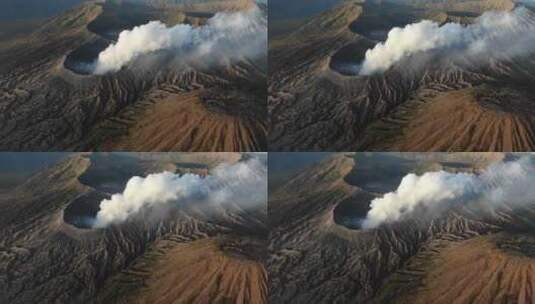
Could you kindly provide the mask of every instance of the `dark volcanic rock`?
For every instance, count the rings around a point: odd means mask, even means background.
[[[358,76],[359,63],[365,57],[365,52],[381,40],[365,30],[381,28],[389,32],[391,27],[426,19],[432,19],[441,22],[461,22],[448,17],[451,11],[464,9],[477,16],[490,9],[511,9],[515,6],[507,1],[475,1],[469,5],[454,1],[405,5],[362,3],[349,1],[314,17],[294,32],[271,41],[269,53],[270,66],[268,107],[270,116],[270,130],[268,139],[271,151],[298,151],[302,150],[329,151],[373,151],[527,151],[535,148],[533,137],[535,126],[533,118],[534,104],[531,97],[535,93],[529,83],[535,82],[535,62],[530,52],[515,57],[483,58],[479,62],[447,52],[422,52],[399,62],[383,73],[367,76]],[[448,107],[444,105],[459,99],[466,100],[468,104]],[[496,87],[508,89],[508,97],[495,91]],[[531,12],[525,22],[535,23],[535,15]],[[456,92],[475,89],[478,93],[465,92],[459,97]],[[517,102],[526,112],[513,111]],[[491,109],[485,106],[490,103],[499,106]],[[510,113],[504,118],[502,112]]]
[[[506,201],[498,210],[492,211],[485,207],[485,202],[475,203],[468,206],[462,204],[452,205],[444,212],[433,216],[416,216],[395,223],[383,225],[375,229],[357,229],[337,220],[340,214],[364,216],[371,199],[396,188],[398,183],[392,183],[386,178],[385,186],[381,192],[369,192],[360,187],[364,184],[381,183],[382,179],[390,173],[379,165],[369,165],[370,159],[339,154],[307,169],[287,180],[285,184],[270,193],[269,207],[270,223],[268,268],[270,289],[270,302],[282,303],[428,303],[434,295],[441,304],[452,300],[461,303],[473,303],[458,295],[461,291],[485,298],[484,288],[475,277],[461,286],[454,286],[457,293],[449,291],[446,286],[453,286],[463,271],[463,264],[449,264],[448,259],[460,260],[467,253],[471,258],[465,260],[476,273],[487,272],[486,264],[505,277],[506,281],[491,279],[500,288],[496,292],[513,287],[509,296],[522,298],[524,293],[529,293],[531,287],[524,285],[522,278],[515,278],[516,269],[506,273],[499,270],[505,264],[514,268],[531,265],[533,260],[521,260],[514,255],[531,256],[532,238],[524,235],[532,235],[534,210],[533,205],[518,207],[509,206]],[[440,163],[445,170],[468,171],[468,167],[452,165],[446,154],[436,155],[412,160],[410,155],[400,155],[400,171],[409,168],[403,162],[413,163],[410,172],[423,172],[436,169],[434,164]],[[492,161],[494,156],[481,154],[485,161],[477,160],[479,156],[467,154],[456,158],[476,169]],[[486,247],[477,247],[482,242],[500,252],[498,258],[493,254],[487,258]],[[500,303],[501,293],[495,300],[489,299],[488,303]],[[444,278],[434,275],[435,271],[445,271]],[[534,275],[529,272],[525,280],[532,280]],[[347,178],[358,173],[361,179]],[[475,303],[486,303],[484,299]]]
[[[89,2],[51,19],[37,31],[22,38],[4,43],[0,49],[0,150],[28,150],[32,151],[59,150],[77,151],[108,150],[165,151],[232,151],[265,150],[266,92],[266,77],[263,59],[242,61],[237,63],[211,66],[175,64],[160,56],[161,60],[147,64],[143,58],[118,72],[100,76],[90,75],[88,66],[101,50],[112,42],[119,31],[156,19],[173,24],[179,22],[201,24],[210,16],[198,17],[185,16],[182,10],[141,7],[131,4],[99,4]],[[173,121],[164,115],[173,111],[183,114]],[[191,99],[191,95],[209,97]],[[178,128],[179,140],[173,137]],[[214,103],[220,109],[214,113]],[[215,136],[209,132],[218,132]]]
[[[169,208],[164,215],[157,216],[147,210],[123,224],[93,230],[87,223],[80,225],[80,216],[94,215],[102,198],[109,196],[102,191],[105,187],[92,188],[112,165],[119,163],[126,170],[139,171],[140,166],[146,168],[143,175],[149,173],[166,156],[154,157],[151,161],[135,157],[138,163],[137,168],[129,155],[97,155],[75,156],[38,173],[14,190],[0,195],[0,302],[23,303],[49,302],[64,303],[152,303],[152,297],[161,298],[165,295],[164,304],[179,301],[195,303],[218,302],[221,297],[236,303],[265,303],[267,295],[266,276],[262,263],[267,228],[265,206],[259,206],[245,210],[231,203],[220,210],[205,211],[201,208]],[[185,268],[187,273],[199,273],[198,281],[179,279],[190,288],[183,290],[174,284]],[[242,290],[229,289],[225,280],[244,283]],[[220,277],[220,281],[216,280],[209,284],[205,279],[210,276]],[[162,291],[157,288],[169,284],[169,288]],[[168,272],[171,262],[176,271]],[[156,277],[159,284],[148,284]],[[191,295],[188,290],[198,290]],[[186,258],[195,257],[195,262]]]

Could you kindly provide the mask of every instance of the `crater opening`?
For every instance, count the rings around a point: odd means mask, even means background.
[[[94,64],[98,57],[101,51],[107,48],[110,42],[100,39],[93,42],[85,44],[79,48],[68,54],[64,63],[64,67],[78,74],[89,75],[93,73],[94,68]]]
[[[103,13],[87,25],[87,29],[91,32],[97,35],[97,38],[90,42],[83,45],[69,54],[65,59],[64,66],[75,73],[83,75],[89,75],[93,73],[95,61],[98,59],[98,55],[110,45],[118,40],[119,34],[123,31],[148,23],[149,21],[161,19],[162,12],[143,5],[123,3],[118,4],[110,3],[103,3]]]
[[[337,205],[333,211],[333,218],[336,224],[341,225],[349,229],[360,230],[363,222],[370,209],[370,202],[386,193],[395,190],[405,175],[410,172],[416,169],[418,165],[416,161],[399,157],[388,153],[357,153],[355,156],[355,167],[344,178],[345,182],[361,189],[356,195],[343,201]]]
[[[335,223],[343,226],[350,229],[357,230],[361,229],[362,223],[366,217],[367,214],[370,209],[370,202],[377,197],[373,195],[365,192],[361,192],[355,196],[345,200],[338,204],[333,211],[333,215]]]
[[[97,191],[93,191],[78,197],[71,202],[64,211],[64,221],[69,224],[81,229],[92,229],[95,218],[100,208],[100,202],[105,199],[107,199],[111,196]]]
[[[350,76],[355,76],[359,75],[361,68],[362,61],[364,60],[366,51],[374,45],[361,41],[358,43],[353,43],[345,46],[339,50],[331,57],[330,62],[330,68],[334,70],[343,75]]]

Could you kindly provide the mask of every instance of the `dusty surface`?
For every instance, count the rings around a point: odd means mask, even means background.
[[[268,107],[270,115],[269,145],[271,151],[302,151],[306,150],[325,151],[365,151],[369,150],[418,151],[528,151],[534,149],[533,136],[534,123],[532,117],[535,93],[531,85],[535,78],[535,63],[531,54],[516,57],[481,59],[485,62],[474,63],[467,58],[454,61],[445,54],[423,53],[413,60],[402,60],[385,72],[370,76],[357,76],[358,68],[367,50],[384,39],[390,28],[429,19],[442,23],[446,22],[471,23],[478,16],[488,10],[511,10],[515,5],[510,1],[407,1],[397,5],[390,3],[347,1],[309,19],[299,28],[270,40],[269,58],[270,62]],[[535,23],[535,16],[532,12],[527,22]],[[496,105],[491,107],[481,105],[483,98],[485,103]],[[507,94],[500,92],[500,88],[506,88]],[[469,91],[477,91],[477,96],[472,95]]]
[[[135,110],[127,109],[120,120],[132,119],[126,129],[127,135],[111,140],[103,145],[103,150],[116,151],[181,151],[185,150],[196,151],[210,150],[237,151],[242,151],[250,149],[259,150],[265,146],[265,141],[254,136],[265,131],[264,126],[258,126],[254,120],[241,119],[233,115],[219,111],[212,111],[206,108],[199,97],[199,92],[192,91],[187,93],[158,91],[149,96],[150,106],[142,106],[142,113],[136,113]],[[134,120],[138,115],[142,120]]]
[[[40,171],[15,188],[0,194],[0,302],[23,303],[47,302],[64,303],[132,303],[153,303],[157,298],[162,303],[266,303],[266,274],[262,263],[266,249],[266,204],[245,208],[232,202],[209,211],[192,207],[170,208],[160,217],[145,211],[125,223],[101,229],[79,226],[74,216],[83,214],[89,215],[102,198],[122,190],[130,177],[165,170],[181,173],[207,174],[213,166],[224,161],[237,161],[246,155],[201,153],[197,155],[163,154],[105,154],[75,155],[55,165]]]
[[[419,279],[419,286],[405,293],[397,302],[402,303],[523,303],[533,303],[533,285],[535,278],[533,271],[535,264],[535,260],[532,252],[523,253],[520,249],[522,245],[533,246],[533,236],[518,234],[501,233],[494,236],[485,236],[459,242],[443,242],[434,246],[436,252],[427,252],[428,256],[417,256],[409,267],[406,273],[412,272],[417,278],[419,270],[423,272]],[[421,265],[416,264],[418,260],[428,260]],[[404,280],[410,280],[409,275],[404,275]]]
[[[166,240],[157,243],[154,247],[125,272],[113,280],[104,293],[112,296],[105,301],[118,301],[122,303],[174,303],[178,300],[185,303],[264,303],[267,296],[267,274],[261,262],[247,259],[239,256],[233,256],[231,252],[225,252],[221,246],[226,240],[201,240],[188,243],[176,242],[172,240]],[[122,301],[116,298],[117,293],[126,296]],[[125,289],[118,292],[116,286]]]
[[[474,153],[421,155],[399,153],[370,155],[370,153],[354,155],[339,154],[303,169],[276,188],[270,190],[269,206],[270,222],[268,269],[270,290],[269,299],[275,303],[470,303],[531,303],[533,299],[531,283],[535,278],[532,269],[534,261],[532,220],[535,213],[533,205],[514,209],[506,203],[495,212],[487,212],[483,205],[469,208],[462,205],[453,206],[435,217],[417,216],[373,229],[361,229],[354,220],[365,216],[371,200],[397,188],[402,177],[410,172],[419,173],[440,170],[455,172],[476,172],[494,161],[511,157],[503,154]],[[473,208],[481,208],[479,213],[474,212]]]
[[[170,25],[179,23],[202,24],[219,8],[232,10],[247,9],[251,1],[218,1],[216,8],[204,3],[206,13],[189,13],[179,6],[155,6],[150,8],[131,4],[99,4],[88,2],[50,19],[37,30],[24,36],[0,42],[0,150],[70,150],[83,151],[113,149],[108,143],[119,141],[140,129],[136,124],[152,123],[160,115],[145,118],[145,113],[151,111],[151,107],[165,108],[167,96],[158,97],[164,90],[179,96],[181,114],[189,117],[178,122],[165,119],[152,129],[143,130],[141,137],[152,136],[156,130],[167,132],[161,142],[144,142],[139,138],[127,139],[124,145],[133,150],[230,151],[265,150],[266,102],[266,79],[265,58],[245,59],[233,64],[219,63],[209,67],[200,63],[174,65],[164,60],[153,65],[134,64],[118,72],[99,76],[83,74],[78,66],[96,56],[98,52],[114,41],[117,33],[152,20],[160,20]],[[190,141],[170,142],[173,132],[178,127],[194,138]],[[195,92],[203,95],[200,101],[188,106],[188,95]],[[214,138],[206,137],[213,129],[220,130],[220,135]],[[239,125],[243,132],[232,132]],[[191,124],[201,120],[205,122],[198,125]],[[211,117],[212,121],[206,121],[204,117]],[[218,116],[222,112],[227,115]]]
[[[444,151],[449,149],[460,151],[464,149],[468,151],[522,151],[535,149],[535,113],[530,97],[519,95],[517,91],[506,88],[495,89],[487,87],[473,87],[457,90],[453,90],[442,93],[426,91],[427,95],[419,99],[410,101],[379,122],[371,125],[369,129],[383,135],[381,138],[369,138],[374,149],[378,150],[382,148],[402,151],[414,149],[420,151]]]

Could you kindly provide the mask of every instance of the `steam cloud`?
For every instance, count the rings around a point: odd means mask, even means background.
[[[235,60],[245,57],[257,56],[266,52],[267,46],[267,26],[266,19],[260,9],[251,9],[250,11],[229,13],[225,12],[216,13],[205,25],[198,27],[193,27],[187,24],[179,24],[169,28],[164,24],[158,21],[152,21],[148,23],[120,33],[117,43],[111,45],[99,54],[98,58],[94,64],[93,74],[105,74],[109,72],[116,72],[129,62],[144,54],[164,50],[174,51],[185,62],[191,62],[197,60],[207,61],[216,60]]]
[[[533,39],[535,35],[535,26],[532,13],[524,7],[520,7],[511,12],[487,12],[482,15],[472,24],[465,26],[455,23],[448,23],[441,26],[435,22],[427,20],[408,25],[403,28],[393,28],[389,33],[386,41],[378,44],[372,49],[367,51],[359,73],[361,75],[369,75],[385,71],[397,62],[416,53],[434,50],[449,50],[448,56],[456,55],[467,56],[472,59],[476,59],[480,56],[486,57],[491,56],[509,56],[528,51],[534,46]]]
[[[449,203],[465,203],[477,200],[481,200],[493,209],[505,203],[513,205],[535,203],[535,163],[533,157],[524,157],[517,161],[492,164],[480,174],[456,173],[450,173],[443,171],[426,173],[420,176],[413,174],[409,174],[403,178],[396,191],[388,193],[382,197],[373,200],[370,205],[371,209],[362,224],[362,228],[375,228],[382,224],[401,220],[418,210],[435,210]]]
[[[144,208],[155,208],[172,203],[180,204],[193,203],[207,203],[211,206],[229,203],[236,203],[245,206],[254,206],[259,203],[267,203],[267,173],[266,164],[257,158],[250,159],[233,164],[223,164],[216,167],[206,178],[196,174],[189,174],[179,175],[168,172],[151,174],[146,177],[132,177],[128,182],[123,193],[113,194],[110,199],[103,200],[100,204],[100,209],[93,224],[93,228],[102,228],[114,223],[121,223],[137,213]]]

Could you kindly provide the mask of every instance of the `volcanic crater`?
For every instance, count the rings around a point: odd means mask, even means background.
[[[341,74],[347,76],[358,76],[361,69],[362,62],[365,58],[365,54],[368,49],[368,45],[361,43],[350,43],[340,49],[335,53],[331,56],[329,65],[331,69],[336,71]]]
[[[84,75],[93,74],[98,55],[110,45],[117,42],[120,33],[125,30],[130,30],[154,20],[167,21],[169,13],[154,8],[132,3],[126,3],[118,4],[106,2],[98,5],[102,6],[102,13],[91,22],[87,24],[86,28],[90,33],[94,35],[92,41],[86,43],[68,54],[64,62],[66,68],[78,74]],[[195,17],[202,17],[207,18],[203,14]],[[181,13],[176,13],[182,16]]]
[[[434,1],[408,1],[403,5],[375,4],[348,1],[313,17],[299,28],[270,42],[270,92],[269,105],[271,126],[269,136],[270,150],[387,151],[528,151],[535,147],[533,136],[535,130],[533,118],[533,90],[528,83],[533,83],[535,66],[531,52],[511,55],[507,52],[488,58],[472,58],[462,50],[453,51],[451,47],[439,48],[406,56],[384,71],[357,77],[366,52],[385,39],[385,33],[393,28],[428,19],[439,24],[452,22],[464,25],[470,24],[487,11],[514,11],[515,5],[510,0],[497,1]],[[528,7],[521,19],[524,26],[532,26],[535,15]],[[331,70],[348,77],[339,77],[325,72],[326,61]],[[508,88],[499,94],[494,88]],[[306,118],[296,114],[307,112]],[[475,106],[466,100],[477,101]]]
[[[270,254],[267,261],[272,287],[270,301],[280,303],[332,303],[334,299],[342,303],[396,303],[400,304],[419,303],[530,303],[533,299],[533,287],[534,243],[532,234],[534,210],[533,203],[518,209],[506,204],[498,210],[489,211],[487,201],[467,206],[456,203],[449,204],[443,212],[430,214],[426,208],[394,222],[371,229],[362,229],[361,224],[366,215],[370,201],[382,193],[395,190],[399,183],[398,177],[389,179],[398,172],[411,172],[419,174],[441,170],[453,172],[478,172],[496,161],[508,159],[511,155],[495,153],[439,153],[421,154],[411,153],[373,154],[365,153],[354,155],[341,153],[303,170],[289,179],[287,185],[276,188],[270,195]],[[363,189],[367,179],[380,183],[385,182],[383,186]]]
[[[134,221],[97,230],[90,228],[101,200],[109,197],[108,191],[121,191],[127,176],[142,176],[165,169],[184,171],[203,171],[222,162],[239,159],[239,155],[203,154],[106,154],[94,153],[90,155],[73,155],[55,165],[42,169],[15,190],[0,194],[0,208],[6,212],[0,213],[0,234],[3,244],[0,250],[0,268],[6,272],[6,278],[0,286],[0,303],[52,302],[65,303],[79,302],[106,303],[174,303],[178,302],[199,303],[217,303],[222,299],[235,303],[266,303],[267,291],[267,274],[263,265],[262,253],[266,252],[265,242],[266,228],[261,204],[257,209],[244,211],[237,208],[221,209],[215,213],[223,218],[215,222],[208,215],[188,210],[182,210],[156,218],[142,217]],[[191,280],[192,273],[197,275],[195,280]]]
[[[376,198],[376,196],[365,192],[361,192],[356,195],[341,202],[337,204],[333,211],[333,219],[336,224],[344,226],[349,229],[358,230],[362,228],[362,224],[369,210],[371,209],[370,206],[371,201]]]
[[[74,226],[81,229],[93,229],[95,219],[100,208],[100,204],[102,200],[111,198],[107,194],[96,191],[92,191],[81,195],[69,203],[63,212],[63,218],[65,222]]]
[[[0,118],[0,148],[7,150],[43,151],[50,150],[92,151],[98,150],[167,151],[249,151],[266,150],[267,114],[265,110],[266,100],[266,70],[264,57],[245,58],[222,65],[209,63],[175,64],[179,60],[165,52],[139,57],[140,61],[117,72],[99,76],[92,76],[95,60],[100,52],[116,40],[121,31],[156,19],[169,26],[180,24],[202,25],[219,10],[238,11],[255,6],[252,0],[233,0],[222,3],[210,1],[198,6],[163,5],[159,2],[152,5],[123,2],[86,2],[49,20],[37,31],[14,41],[0,45],[0,84],[3,90],[0,96],[0,107],[10,109],[9,114]],[[32,105],[29,109],[21,105]]]

